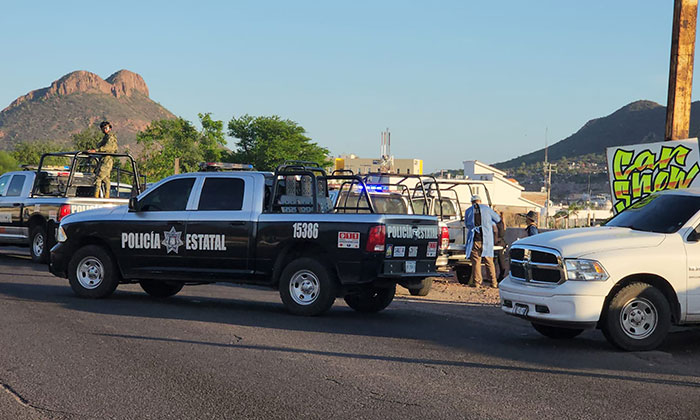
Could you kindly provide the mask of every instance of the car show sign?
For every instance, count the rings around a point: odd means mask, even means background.
[[[629,207],[636,202],[655,192],[665,190],[687,188],[691,186],[700,186],[700,180],[697,176],[700,172],[700,152],[697,138],[692,139],[611,147],[607,148],[607,160],[609,177],[612,196],[613,209],[616,214]]]

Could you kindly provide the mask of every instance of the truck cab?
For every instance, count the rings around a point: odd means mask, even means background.
[[[506,313],[530,321],[538,332],[551,338],[573,338],[589,327],[601,329],[608,341],[619,348],[632,351],[651,350],[662,344],[672,326],[700,323],[700,189],[685,189],[660,192],[646,197],[615,216],[603,226],[547,232],[516,241],[510,249],[510,273],[500,284],[501,309]]]

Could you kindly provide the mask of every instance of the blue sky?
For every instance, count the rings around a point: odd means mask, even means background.
[[[546,127],[550,143],[566,138],[590,119],[606,115],[634,100],[645,99],[666,103],[673,1],[645,0],[533,1],[500,1],[391,1],[226,1],[14,2],[3,4],[0,19],[1,52],[0,81],[0,109],[28,91],[47,86],[58,77],[75,70],[88,70],[105,78],[122,67],[143,75],[153,99],[176,114],[194,122],[198,112],[211,112],[215,118],[227,121],[234,115],[278,115],[301,123],[315,141],[336,153],[354,153],[364,157],[378,156],[380,132],[388,126],[392,133],[392,153],[398,158],[423,158],[426,170],[461,167],[462,160],[502,161],[543,147]]]

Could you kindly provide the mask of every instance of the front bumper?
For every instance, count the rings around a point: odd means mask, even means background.
[[[57,243],[51,250],[50,254],[49,271],[56,276],[64,278],[67,278],[68,262],[70,258],[71,253],[66,249],[67,247],[62,243]]]
[[[543,287],[512,280],[509,275],[499,285],[501,308],[505,313],[528,320],[548,325],[575,328],[594,328],[599,321],[606,296],[602,295],[572,294],[571,287],[561,288],[564,290],[559,291],[560,286],[550,287]]]

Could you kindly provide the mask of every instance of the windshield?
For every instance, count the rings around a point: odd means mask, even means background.
[[[643,199],[617,215],[605,224],[606,226],[625,227],[637,230],[660,233],[673,233],[682,227],[700,208],[700,197],[696,196],[662,194],[664,195],[652,195]]]

